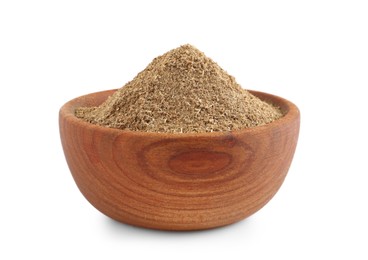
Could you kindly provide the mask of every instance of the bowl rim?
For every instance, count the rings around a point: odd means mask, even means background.
[[[59,110],[59,120],[64,119],[80,126],[112,134],[127,134],[139,136],[144,136],[169,137],[181,138],[192,137],[221,137],[236,133],[238,134],[247,133],[264,130],[269,128],[276,127],[289,123],[300,117],[300,112],[297,106],[293,103],[285,98],[264,92],[253,90],[248,90],[249,92],[262,100],[280,107],[280,108],[284,114],[282,117],[264,125],[228,131],[204,132],[177,133],[165,132],[153,132],[137,131],[124,129],[120,129],[108,127],[90,123],[75,116],[74,112],[76,107],[82,106],[83,101],[93,96],[110,93],[109,96],[119,89],[111,89],[107,90],[99,91],[79,96],[66,102]]]

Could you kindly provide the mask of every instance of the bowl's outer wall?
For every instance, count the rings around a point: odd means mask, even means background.
[[[111,90],[91,94],[71,100],[61,108],[59,119],[61,139],[66,159],[78,188],[92,205],[111,218],[126,223],[150,228],[172,230],[191,230],[212,228],[229,224],[240,220],[254,213],[266,204],[274,195],[280,187],[288,171],[297,144],[300,117],[298,108],[287,100],[261,92],[251,92],[262,99],[280,106],[287,113],[284,117],[268,125],[224,133],[176,134],[134,132],[108,128],[90,124],[73,116],[75,108],[81,106],[94,106],[100,104],[116,90]]]

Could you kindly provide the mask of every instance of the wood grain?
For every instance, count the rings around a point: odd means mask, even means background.
[[[74,116],[75,108],[81,106],[94,106],[100,104],[116,90],[111,90],[91,94],[71,100],[62,107],[59,115],[60,135],[67,162],[77,186],[89,202],[100,211],[113,219],[133,225],[156,229],[175,230],[188,230],[207,229],[234,223],[247,217],[262,208],[275,194],[282,184],[291,163],[298,139],[300,117],[298,108],[290,102],[279,97],[264,93],[251,91],[255,96],[277,105],[286,113],[284,117],[267,125],[230,132],[190,134],[174,134],[135,132],[108,128],[95,125],[82,121]]]

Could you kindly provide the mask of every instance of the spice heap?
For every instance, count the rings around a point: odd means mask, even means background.
[[[235,80],[213,61],[196,48],[190,45],[183,45],[156,58],[131,81],[117,91],[98,107],[83,107],[76,109],[75,115],[91,123],[113,128],[126,129],[135,131],[180,133],[199,132],[228,131],[267,124],[281,117],[282,113],[278,108],[261,100],[242,88]]]

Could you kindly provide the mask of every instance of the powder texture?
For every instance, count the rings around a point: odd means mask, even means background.
[[[104,103],[97,107],[83,107],[76,109],[75,115],[91,123],[113,128],[126,129],[136,131],[181,133],[198,132],[228,131],[264,125],[283,116],[278,108],[259,99],[244,89],[225,71],[203,53],[191,45],[183,45],[156,58],[131,81],[111,95]]]

